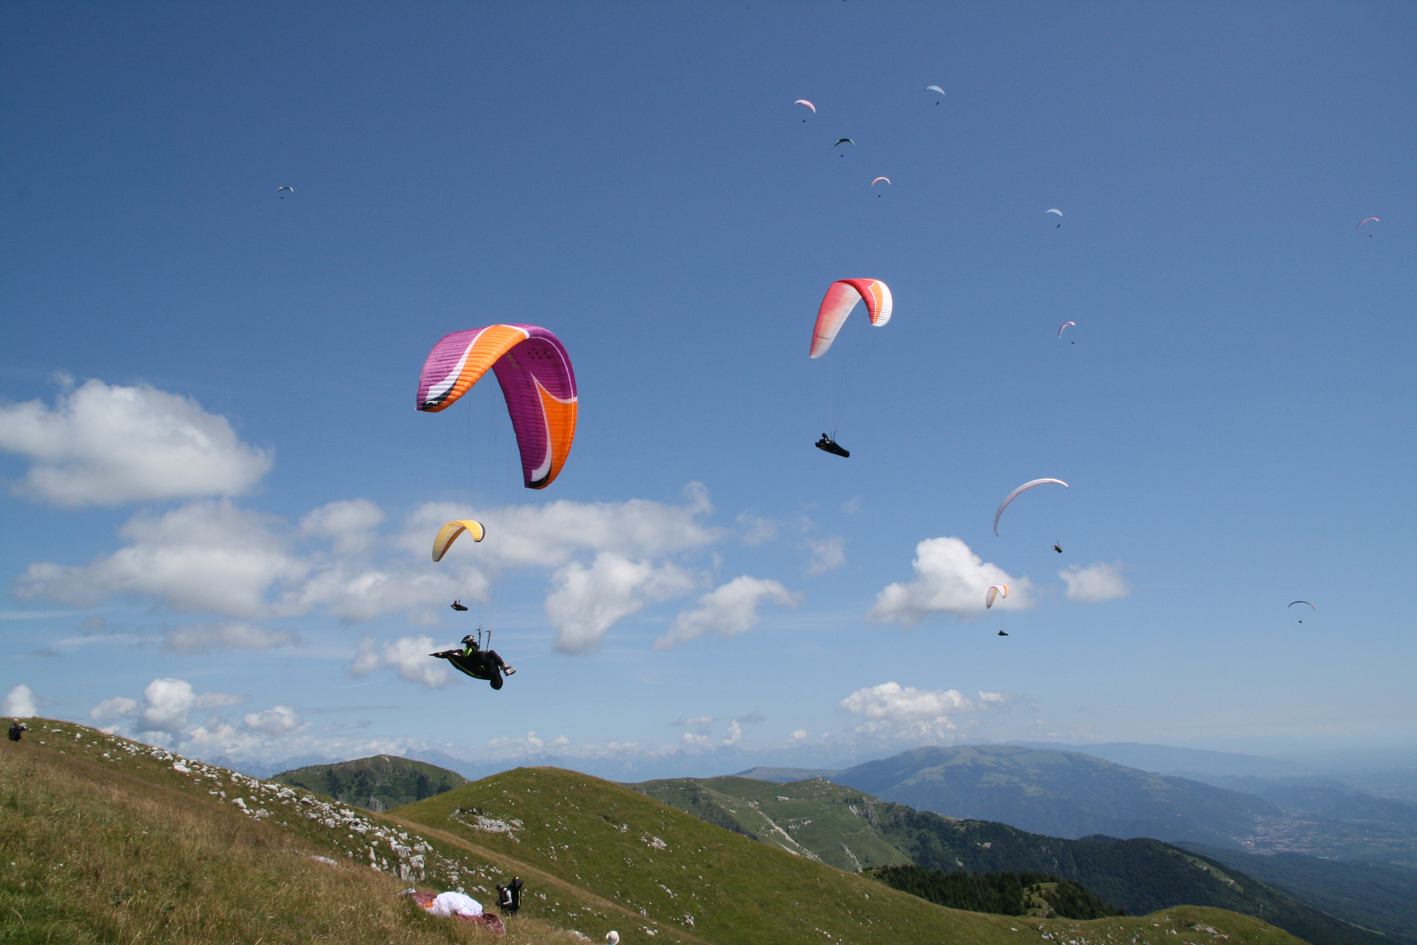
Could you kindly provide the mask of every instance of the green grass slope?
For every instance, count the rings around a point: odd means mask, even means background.
[[[873,825],[869,812],[881,806],[851,803],[861,793],[818,778],[794,783],[789,790],[782,785],[735,776],[704,779],[666,779],[631,785],[637,790],[661,802],[709,822],[794,854],[852,872],[912,862],[911,858],[886,840]]]
[[[1263,856],[1188,844],[1188,849],[1255,877],[1268,884],[1302,898],[1347,921],[1381,933],[1396,941],[1417,945],[1417,868],[1379,863],[1354,863],[1286,853]]]
[[[486,905],[495,902],[494,884],[517,874],[527,883],[521,915],[507,920],[507,945],[586,945],[581,933],[599,941],[609,929],[665,945],[696,945],[697,941],[523,863],[450,837],[423,835],[396,822],[274,782],[255,779],[70,723],[33,719],[22,743],[0,742],[0,943],[202,943],[386,945],[494,941],[486,929],[428,916],[397,892],[411,886],[436,891],[460,888]]]
[[[503,772],[390,813],[425,835],[453,837],[535,867],[683,933],[720,945],[772,942],[776,945],[826,945],[948,941],[960,945],[1025,945],[1030,942],[1065,941],[1073,945],[1155,945],[1160,943],[1295,942],[1291,935],[1252,918],[1210,909],[1179,908],[1140,918],[1116,918],[1088,921],[995,916],[946,909],[872,881],[752,840],[689,816],[627,787],[559,769],[535,768]]]
[[[977,873],[1040,872],[1077,882],[1106,902],[1136,916],[1183,904],[1221,908],[1260,917],[1317,945],[1380,945],[1382,938],[1212,860],[1155,840],[1070,840],[1041,836],[999,823],[949,818],[891,803],[821,779],[784,784],[729,778],[650,781],[633,787],[665,803],[770,845],[848,870],[867,867],[912,863],[927,869],[972,871]],[[865,863],[871,857],[884,862]]]
[[[389,755],[380,755],[340,763],[310,766],[276,774],[270,780],[298,787],[376,812],[427,798],[467,783],[467,779],[455,772],[426,763]]]

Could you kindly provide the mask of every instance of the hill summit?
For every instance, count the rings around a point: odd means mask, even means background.
[[[467,779],[452,771],[427,763],[390,755],[379,755],[350,761],[304,767],[276,774],[271,780],[302,788],[378,813],[394,807],[431,797],[467,783]]]

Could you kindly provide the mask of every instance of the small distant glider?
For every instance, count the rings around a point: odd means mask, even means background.
[[[1311,607],[1312,610],[1316,612],[1317,609],[1315,605],[1307,601],[1301,600],[1297,600],[1290,603],[1288,607],[1292,608],[1294,606],[1298,604],[1303,604]]]
[[[857,143],[852,139],[846,138],[842,138],[837,140],[833,146],[836,147],[844,143],[850,143],[854,145]]]
[[[875,184],[881,181],[884,181],[889,184],[893,182],[887,177],[881,176],[876,178],[871,182],[871,186],[875,187]]]
[[[1367,222],[1381,222],[1379,218],[1373,217],[1371,218],[1367,218],[1361,221],[1360,222],[1355,229],[1361,228],[1362,225]]]
[[[945,91],[937,85],[931,85],[926,87],[926,91],[932,91],[936,92],[941,95],[946,95]]]
[[[1054,208],[1052,208],[1045,211],[1045,213],[1050,213],[1055,214],[1061,217],[1063,214],[1061,210]]]
[[[1006,507],[1019,495],[1025,491],[1042,484],[1052,483],[1061,485],[1065,488],[1069,488],[1068,484],[1059,479],[1043,478],[1027,482],[1012,491],[1003,501],[996,512],[993,525],[996,536],[998,535],[998,525],[999,519]]]
[[[815,114],[816,110],[815,106],[810,101],[803,99],[797,100],[792,104],[802,105],[808,108]]]
[[[997,597],[1008,598],[1008,589],[1006,584],[990,585],[986,594],[986,609],[990,609]]]
[[[1058,330],[1058,338],[1061,338],[1065,328],[1071,326],[1076,326],[1076,322],[1072,321],[1068,321],[1063,324]]]

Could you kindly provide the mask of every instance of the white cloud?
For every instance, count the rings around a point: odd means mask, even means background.
[[[153,679],[145,688],[143,703],[124,697],[111,698],[100,703],[90,712],[90,718],[96,722],[130,719],[135,730],[143,732],[160,732],[176,738],[186,727],[190,711],[224,707],[244,703],[245,697],[220,693],[196,694],[188,681],[172,678]]]
[[[375,537],[373,531],[385,518],[383,511],[374,503],[365,499],[330,502],[301,518],[300,528],[308,534],[331,539],[336,555],[355,555],[364,553],[371,545]]]
[[[725,747],[736,745],[742,740],[743,734],[740,723],[735,720],[730,725],[729,733],[721,743]]]
[[[81,606],[92,606],[112,596],[156,597],[177,612],[209,612],[248,618],[265,616],[272,611],[265,594],[276,581],[297,581],[308,572],[310,564],[295,557],[275,530],[279,521],[259,513],[240,510],[227,500],[193,503],[158,516],[138,515],[118,531],[130,544],[111,555],[101,556],[85,568],[44,563],[32,564],[16,583],[16,594],[23,599],[39,597]]]
[[[813,554],[805,571],[808,576],[821,574],[843,566],[846,561],[844,551],[845,539],[840,536],[831,536],[820,540],[808,541],[807,546]]]
[[[304,728],[307,724],[291,707],[278,705],[262,712],[245,714],[242,722],[247,728],[270,735],[286,735]]]
[[[623,557],[651,559],[706,546],[720,539],[723,533],[700,522],[712,509],[705,486],[691,482],[685,489],[686,505],[672,505],[650,500],[634,499],[623,502],[578,503],[564,499],[542,505],[509,506],[501,509],[478,510],[454,503],[430,503],[419,508],[411,517],[403,541],[408,548],[426,556],[435,530],[446,521],[471,517],[485,522],[490,530],[482,543],[456,543],[445,560],[462,556],[496,560],[509,565],[555,567],[568,562],[576,552],[612,552]]]
[[[228,500],[194,502],[159,516],[138,514],[118,531],[129,544],[80,568],[45,562],[32,564],[15,583],[15,594],[22,599],[43,598],[88,607],[115,596],[155,599],[164,608],[183,613],[208,613],[247,619],[301,615],[323,607],[350,621],[367,620],[402,610],[413,618],[456,597],[474,600],[485,597],[487,582],[482,574],[466,566],[434,567],[431,562],[397,563],[387,567],[355,567],[344,561],[300,552],[291,539],[300,536],[275,517],[240,509]],[[351,537],[364,534],[359,527],[382,515],[374,504],[362,501],[330,504],[306,517],[303,533],[334,537],[336,547],[351,548]]]
[[[633,561],[617,553],[601,552],[589,568],[572,561],[553,575],[554,590],[545,600],[545,610],[552,624],[559,631],[554,646],[563,652],[580,653],[598,648],[609,628],[622,619],[639,611],[647,604],[689,594],[699,583],[693,574],[672,563],[657,566],[647,561]]]
[[[0,715],[13,718],[31,718],[35,716],[37,711],[36,699],[30,687],[23,684],[16,684],[6,695],[0,709]]]
[[[557,647],[568,653],[598,648],[610,626],[652,604],[693,593],[706,579],[669,556],[696,552],[729,533],[703,524],[711,509],[704,486],[691,482],[680,506],[639,499],[618,503],[557,502],[492,510],[487,541],[455,545],[443,562],[434,565],[428,558],[431,534],[447,519],[471,515],[467,508],[449,504],[425,505],[415,512],[398,535],[385,539],[378,532],[385,513],[366,499],[329,503],[304,516],[297,527],[277,517],[240,509],[229,500],[199,500],[162,514],[139,513],[118,531],[124,546],[81,566],[36,561],[14,582],[13,593],[21,599],[44,598],[86,608],[120,596],[149,602],[163,610],[247,621],[294,617],[321,610],[355,623],[402,611],[414,626],[435,625],[449,600],[484,601],[503,567],[552,570],[545,608],[558,632]],[[172,651],[275,647],[295,640],[248,624],[214,622],[170,631],[165,645]]]
[[[162,648],[165,652],[188,653],[199,653],[234,650],[263,650],[298,644],[298,636],[290,631],[270,629],[241,622],[216,622],[164,629]]]
[[[894,681],[856,691],[837,703],[841,707],[868,720],[857,729],[857,733],[883,738],[946,738],[957,728],[954,717],[1004,705],[1008,700],[1002,693],[980,692],[977,699],[972,699],[955,690],[924,690],[901,686]]]
[[[675,618],[668,632],[657,639],[654,645],[656,649],[667,649],[711,633],[732,637],[750,630],[759,620],[757,609],[762,601],[787,606],[797,605],[801,596],[789,592],[779,581],[759,579],[742,575],[701,596],[697,609],[683,611]]]
[[[52,409],[38,400],[0,407],[0,448],[28,457],[33,464],[15,491],[52,504],[73,507],[208,496],[232,496],[247,492],[272,466],[272,453],[240,442],[225,417],[205,412],[195,400],[142,385],[123,387],[90,380],[77,389],[62,394]]]
[[[805,741],[808,735],[807,731],[804,729],[799,729],[792,732],[789,736],[789,744]]]
[[[396,669],[401,679],[430,688],[441,688],[450,682],[451,676],[441,661],[430,658],[429,654],[435,650],[431,637],[425,636],[402,637],[391,643],[380,643],[367,638],[359,643],[356,655],[349,669],[351,675],[364,676],[384,667]]]
[[[1098,603],[1127,596],[1131,589],[1120,574],[1121,562],[1114,564],[1096,563],[1084,568],[1075,565],[1057,573],[1067,584],[1065,595],[1067,599],[1083,603]]]
[[[883,720],[912,722],[976,710],[979,706],[956,690],[920,690],[910,687],[903,687],[893,681],[873,687],[864,688],[849,695],[838,703],[842,708],[871,720]]]
[[[914,563],[915,579],[906,583],[893,583],[881,591],[866,616],[875,623],[894,622],[906,627],[912,626],[931,613],[951,613],[958,617],[972,616],[985,610],[985,595],[990,584],[1007,583],[1010,588],[1009,598],[997,600],[994,607],[1002,609],[1023,609],[1033,604],[1029,596],[1032,586],[1027,578],[1014,578],[996,565],[984,563],[962,540],[951,536],[922,540],[917,546]]]

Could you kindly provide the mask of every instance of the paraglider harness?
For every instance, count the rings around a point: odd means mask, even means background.
[[[518,912],[523,882],[518,878],[514,878],[510,884],[498,884],[496,888],[498,895],[498,906],[506,915],[514,915]]]
[[[446,659],[457,669],[472,678],[488,681],[493,689],[501,689],[503,685],[502,670],[503,663],[500,658],[491,648],[491,630],[486,633],[486,649],[483,648],[483,631],[478,627],[475,638],[471,633],[462,639],[463,647],[431,654],[434,657]]]
[[[850,457],[850,452],[838,445],[832,437],[823,432],[822,436],[814,445],[818,448],[826,452],[844,457]]]

